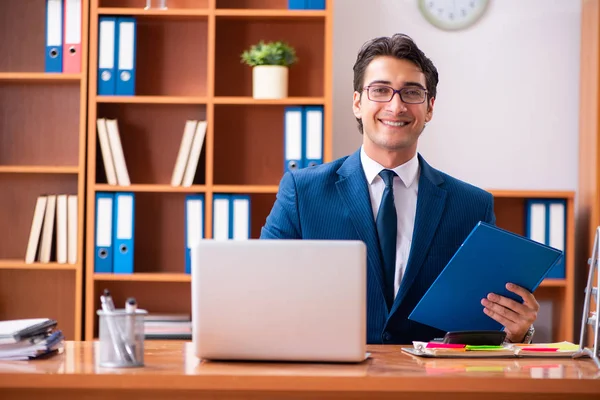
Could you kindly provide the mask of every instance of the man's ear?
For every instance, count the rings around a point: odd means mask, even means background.
[[[361,93],[356,91],[355,90],[353,97],[353,112],[356,118],[360,119],[362,118],[361,103]]]
[[[433,98],[430,98],[427,109],[426,117],[425,118],[425,122],[428,122],[432,119],[434,106],[435,100],[435,98],[431,97]]]

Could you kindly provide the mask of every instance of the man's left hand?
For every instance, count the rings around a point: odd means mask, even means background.
[[[508,283],[505,288],[523,298],[523,305],[509,298],[492,293],[488,294],[487,298],[480,301],[484,308],[484,313],[504,326],[507,338],[510,342],[517,343],[521,343],[529,328],[537,318],[537,313],[539,310],[539,305],[534,296],[527,290],[515,284]]]

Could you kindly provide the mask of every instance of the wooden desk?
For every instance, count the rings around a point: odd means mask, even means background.
[[[198,362],[190,342],[168,342],[146,341],[145,367],[130,369],[108,369],[95,366],[94,353],[98,342],[66,342],[64,353],[49,359],[26,362],[0,362],[0,397],[4,400],[16,398],[65,399],[153,399],[166,398],[171,400],[188,398],[231,399],[335,399],[427,399],[431,397],[449,399],[582,399],[600,399],[600,372],[591,360],[529,359],[445,360],[421,359],[401,353],[399,346],[368,346],[372,357],[360,364],[257,363],[243,362]]]

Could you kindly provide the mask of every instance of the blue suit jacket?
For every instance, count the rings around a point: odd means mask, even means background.
[[[329,163],[288,173],[282,178],[275,203],[261,232],[261,239],[319,239],[362,240],[367,246],[367,343],[409,344],[414,340],[426,341],[442,336],[445,332],[407,319],[410,313],[479,220],[495,224],[492,194],[447,175],[433,168],[419,155],[420,173],[415,223],[410,254],[401,284],[391,311],[387,307],[383,292],[382,261],[370,199],[368,185],[360,159],[360,150],[351,155]]]

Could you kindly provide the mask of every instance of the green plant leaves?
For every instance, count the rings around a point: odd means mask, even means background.
[[[268,65],[289,66],[298,61],[294,48],[285,42],[280,41],[264,43],[264,41],[260,41],[259,43],[252,46],[241,54],[241,62],[246,64],[252,67],[262,65]]]

